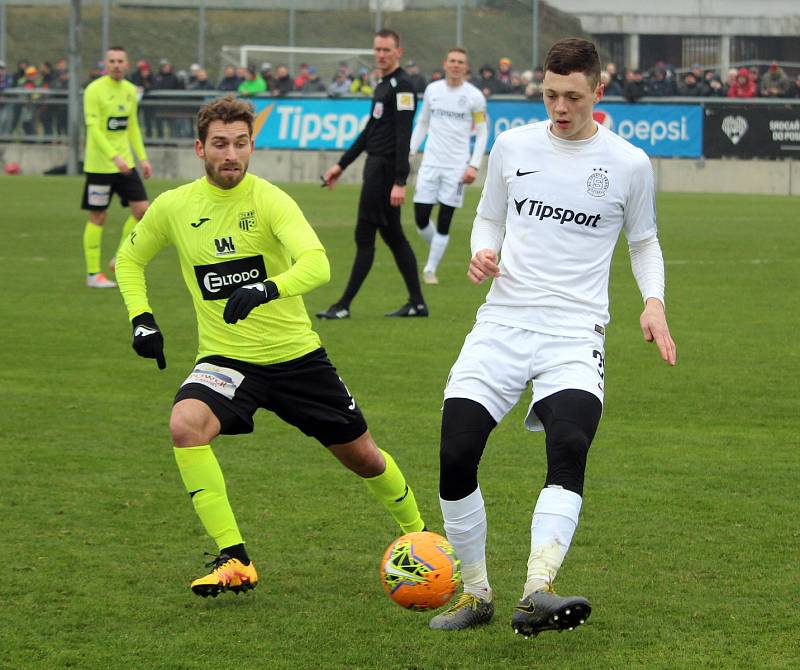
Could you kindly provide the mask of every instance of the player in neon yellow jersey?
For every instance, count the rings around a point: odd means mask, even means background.
[[[144,186],[135,166],[132,147],[138,157],[144,178],[151,177],[152,169],[147,157],[137,117],[137,91],[135,86],[124,78],[129,67],[126,49],[116,45],[107,51],[105,64],[107,73],[87,86],[84,92],[84,113],[86,128],[86,146],[84,164],[86,176],[83,195],[82,208],[89,211],[89,219],[84,228],[83,243],[87,274],[86,285],[93,288],[112,288],[117,285],[101,272],[101,244],[107,209],[114,193],[118,194],[124,207],[130,205],[131,213],[124,225],[121,240],[125,240],[146,211],[149,204]],[[114,269],[114,257],[109,266]]]
[[[255,409],[266,408],[324,445],[344,465],[362,478],[370,492],[386,507],[404,533],[425,528],[413,494],[391,456],[376,446],[359,407],[327,356],[312,328],[301,296],[330,279],[329,263],[323,247],[295,201],[274,185],[246,172],[253,147],[253,109],[247,102],[228,95],[206,104],[198,114],[196,152],[205,165],[206,176],[158,197],[119,251],[117,276],[133,327],[133,347],[141,357],[155,358],[160,369],[166,367],[163,340],[147,298],[144,269],[159,250],[172,243],[177,249],[183,276],[192,298],[198,321],[199,350],[195,366],[178,391],[170,421],[175,456],[182,479],[206,531],[216,541],[219,551],[211,573],[192,582],[192,590],[203,597],[229,590],[236,592],[252,589],[259,580],[228,501],[224,479],[209,443],[219,434],[251,433]]]

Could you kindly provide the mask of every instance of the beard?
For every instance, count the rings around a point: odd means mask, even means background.
[[[204,162],[207,177],[212,183],[219,188],[226,190],[236,187],[243,179],[247,173],[248,163],[237,162],[235,163],[223,163],[216,167],[208,161]],[[239,171],[233,172],[224,172],[230,168],[235,168]]]

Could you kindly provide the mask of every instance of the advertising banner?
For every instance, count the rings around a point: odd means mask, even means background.
[[[707,158],[733,157],[742,158],[800,158],[800,105],[746,105],[726,104],[718,105],[708,104],[705,109],[704,154]]]
[[[256,148],[345,150],[367,123],[371,102],[366,99],[300,99],[255,100],[256,118]],[[652,156],[700,157],[702,151],[703,129],[703,114],[701,105],[683,105],[625,104],[609,103],[595,108],[595,119]],[[548,118],[544,106],[541,102],[488,100],[489,132],[489,149],[497,135],[505,129]]]
[[[370,99],[301,99],[288,98],[279,100],[253,100],[256,113],[255,128],[255,148],[290,149],[312,149],[341,150],[347,149],[366,124],[369,117],[371,103]]]
[[[594,116],[597,121],[644,151],[651,157],[700,157],[702,153],[703,129],[703,113],[701,105],[694,105],[602,103],[595,107]],[[541,120],[547,119],[547,114],[543,103],[516,101],[489,101],[488,105],[490,123],[490,148],[497,134],[510,128]]]

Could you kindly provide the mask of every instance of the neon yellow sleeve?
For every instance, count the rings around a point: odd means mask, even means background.
[[[159,251],[170,243],[158,214],[158,199],[150,207],[122,245],[117,255],[116,273],[117,281],[131,320],[144,312],[152,312],[147,297],[147,289],[145,275],[145,267]]]
[[[128,130],[127,132],[129,141],[136,155],[140,161],[148,160],[141,131],[138,121],[138,107],[134,104],[128,119]]]
[[[281,297],[288,297],[302,295],[330,281],[330,266],[324,248],[313,229],[294,200],[285,193],[277,189],[271,189],[267,206],[274,209],[274,216],[270,218],[273,232],[295,261],[289,269],[270,278],[277,286]]]
[[[110,161],[117,153],[107,138],[101,127],[102,114],[99,106],[98,93],[98,88],[94,86],[88,86],[84,92],[84,114],[87,133],[91,135],[92,140],[94,144]]]
[[[330,266],[324,249],[310,249],[302,252],[296,257],[292,254],[296,261],[288,271],[271,278],[278,288],[281,297],[288,297],[302,295],[330,281]],[[282,242],[288,247],[286,240],[282,237]]]

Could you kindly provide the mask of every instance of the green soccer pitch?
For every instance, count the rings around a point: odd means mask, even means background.
[[[525,577],[531,512],[545,472],[543,436],[523,430],[523,401],[494,433],[481,464],[481,479],[489,520],[488,564],[497,604],[495,622],[479,630],[448,634],[427,629],[429,614],[404,611],[386,598],[377,579],[381,552],[398,533],[359,481],[312,440],[262,412],[253,435],[218,439],[215,449],[226,476],[231,501],[260,574],[261,585],[248,595],[201,600],[189,591],[189,580],[204,573],[203,551],[216,551],[196,518],[173,461],[167,422],[173,394],[192,366],[196,342],[193,312],[171,249],[158,256],[147,271],[151,300],[166,341],[167,370],[134,355],[126,314],[118,291],[84,289],[81,238],[85,218],[79,209],[82,180],[64,177],[0,177],[3,364],[0,368],[0,516],[4,563],[0,603],[0,668],[338,669],[633,668],[798,668],[798,474],[800,463],[798,316],[800,264],[798,198],[665,194],[658,197],[660,235],[667,267],[667,309],[679,363],[671,370],[642,338],[638,323],[641,304],[623,240],[613,260],[605,415],[590,453],[581,524],[556,585],[561,593],[586,595],[595,607],[586,625],[569,634],[546,633],[527,641],[514,636],[509,621]],[[486,291],[465,279],[470,223],[480,191],[470,188],[466,207],[458,212],[438,285],[424,288],[432,316],[427,319],[386,319],[381,315],[405,302],[405,291],[388,249],[379,240],[376,263],[346,322],[313,322],[340,373],[361,405],[379,444],[390,451],[408,476],[430,528],[442,532],[437,496],[440,405],[444,382]],[[333,281],[305,298],[310,313],[329,306],[343,288],[352,263],[357,188],[288,185],[329,251]],[[124,213],[113,206],[104,241],[104,263],[118,240]],[[426,252],[405,206],[406,231],[420,259]],[[151,196],[175,184],[149,183]]]

